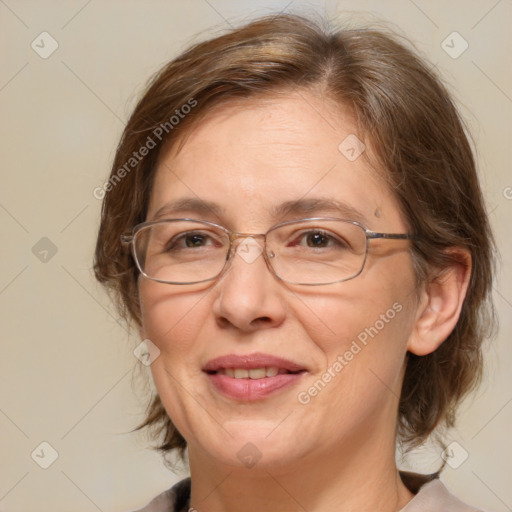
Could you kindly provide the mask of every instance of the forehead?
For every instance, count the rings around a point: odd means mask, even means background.
[[[210,209],[214,219],[230,221],[229,217],[244,218],[251,223],[279,221],[276,214],[287,213],[279,205],[307,199],[312,214],[321,213],[311,206],[322,204],[317,199],[345,204],[356,214],[360,212],[363,220],[378,224],[382,218],[374,216],[376,209],[390,217],[398,215],[398,208],[391,192],[379,173],[370,168],[363,154],[354,160],[353,155],[363,148],[356,142],[362,138],[350,112],[344,107],[310,92],[298,91],[264,98],[234,101],[215,108],[199,121],[190,125],[179,140],[161,153],[156,173],[147,218],[151,219],[170,202],[185,204],[187,198],[213,203],[219,207]],[[208,214],[208,207],[201,214]]]

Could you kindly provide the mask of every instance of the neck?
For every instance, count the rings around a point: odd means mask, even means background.
[[[192,484],[190,506],[197,511],[220,512],[259,512],[263,510],[270,512],[295,512],[299,511],[324,512],[335,510],[341,512],[395,512],[401,510],[414,495],[402,483],[396,468],[394,443],[383,443],[383,438],[375,438],[364,443],[354,439],[337,450],[330,449],[324,452],[315,452],[297,462],[284,465],[272,464],[263,465],[263,459],[251,469],[219,465],[207,457],[202,457],[199,451],[189,446],[189,455]]]

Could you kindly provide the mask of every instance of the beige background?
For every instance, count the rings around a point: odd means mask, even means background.
[[[502,255],[502,269],[494,292],[502,326],[497,339],[488,350],[488,379],[473,401],[465,405],[458,429],[450,435],[470,456],[456,469],[447,467],[443,477],[455,494],[487,510],[502,512],[512,509],[511,460],[512,389],[511,382],[512,291],[510,221],[512,210],[511,140],[512,86],[510,67],[512,7],[510,0],[450,1],[444,0],[272,1],[196,0],[180,1],[40,1],[0,0],[0,43],[2,62],[0,73],[0,143],[1,165],[0,216],[2,263],[0,271],[1,350],[0,375],[0,511],[124,511],[140,506],[181,477],[165,469],[142,435],[127,433],[141,418],[144,390],[132,351],[138,341],[118,324],[115,310],[92,277],[91,262],[101,203],[92,194],[105,180],[123,124],[149,75],[190,43],[257,15],[284,10],[306,13],[316,11],[332,17],[386,21],[399,28],[438,67],[455,92],[475,137],[486,198]],[[32,452],[45,440],[60,454],[54,464],[43,470],[31,457]],[[458,59],[451,58],[440,45],[455,30],[470,44]],[[408,462],[416,468],[428,470],[440,462],[440,454],[433,449]],[[34,39],[41,52],[51,48],[49,38],[42,47],[40,32],[48,31],[60,46],[45,60],[30,47]],[[36,450],[35,459],[49,457],[50,449]]]

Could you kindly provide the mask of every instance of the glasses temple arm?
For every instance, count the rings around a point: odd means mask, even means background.
[[[394,239],[413,240],[417,240],[418,236],[414,234],[403,234],[383,233],[371,232],[367,232],[366,235],[368,239]]]

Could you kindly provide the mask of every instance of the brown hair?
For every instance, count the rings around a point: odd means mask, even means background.
[[[195,45],[169,63],[153,78],[130,118],[118,146],[104,200],[95,258],[95,276],[110,289],[125,319],[140,323],[137,281],[139,275],[130,254],[120,245],[120,236],[145,219],[156,164],[163,144],[173,143],[186,128],[198,122],[216,104],[236,98],[250,98],[280,90],[321,87],[323,93],[352,109],[365,144],[372,148],[377,164],[383,169],[411,230],[420,236],[411,249],[419,283],[431,277],[432,268],[442,269],[453,262],[453,256],[445,249],[456,246],[468,247],[473,263],[470,284],[459,320],[454,330],[435,352],[422,357],[409,354],[399,407],[398,439],[410,447],[421,444],[437,426],[453,426],[456,407],[465,395],[479,383],[482,371],[481,343],[492,331],[494,316],[490,293],[492,289],[494,244],[475,167],[475,162],[463,123],[446,89],[428,65],[395,36],[369,28],[332,30],[305,18],[293,15],[279,15],[259,19],[219,37]],[[187,444],[169,418],[158,396],[153,396],[143,426],[151,427],[162,452],[177,449],[182,456]]]

